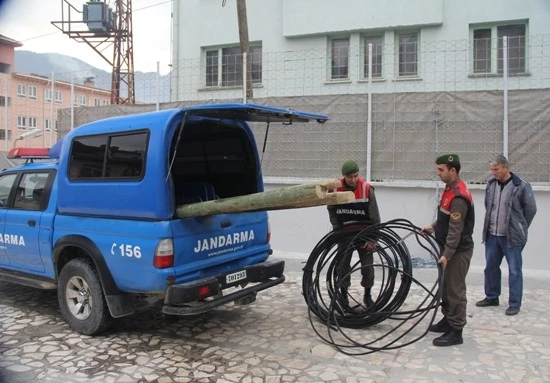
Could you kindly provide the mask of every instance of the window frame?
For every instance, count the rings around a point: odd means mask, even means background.
[[[350,59],[351,39],[349,35],[344,36],[332,36],[328,38],[327,45],[327,79],[331,82],[345,82],[350,81]],[[337,55],[338,63],[335,62],[335,51],[336,49],[340,50],[345,49],[345,55]],[[344,42],[345,40],[346,44],[345,47],[335,47],[335,42]],[[342,69],[344,73],[338,74]]]
[[[18,115],[17,118],[17,129],[20,130],[25,130],[27,129],[26,124],[26,116],[20,115]]]
[[[378,34],[366,34],[361,36],[361,51],[360,60],[361,76],[361,80],[368,80],[368,39],[380,38],[380,44],[378,44],[379,49],[379,53],[375,51],[376,47],[373,43],[373,69],[377,66],[380,68],[379,75],[377,76],[375,71],[373,70],[372,77],[373,80],[377,80],[384,79],[384,56],[385,38],[385,34],[386,33],[382,32]],[[378,56],[380,59],[380,63],[376,64],[374,59]]]
[[[63,103],[63,93],[59,90],[55,90],[55,102],[58,103]]]
[[[36,129],[37,127],[37,118],[33,116],[29,116],[28,119],[28,128],[33,129],[33,128]]]
[[[37,98],[37,88],[38,87],[29,85],[28,88],[28,98],[31,99],[36,100]]]
[[[17,96],[22,98],[26,97],[26,85],[24,84],[18,83],[17,86]]]
[[[150,131],[147,129],[139,129],[130,131],[83,136],[74,137],[70,149],[70,157],[68,169],[68,177],[70,181],[75,182],[134,182],[142,180],[145,176],[147,160],[147,151],[149,144]],[[112,170],[111,166],[118,160],[123,160],[124,154],[117,158],[118,150],[113,151],[113,147],[119,148],[121,146],[112,146],[112,141],[125,136],[133,136],[131,135],[139,136],[140,135],[144,137],[142,155],[140,160],[141,162],[140,174],[136,175],[120,175],[112,176],[107,173]],[[89,152],[83,155],[91,158],[86,165],[85,160],[75,159],[75,152],[77,157],[83,153],[76,151],[76,143],[85,141],[90,139],[95,140],[104,141],[104,149],[102,155],[94,158],[94,154]],[[83,169],[91,173],[84,175]],[[89,146],[92,150],[96,147]],[[125,168],[123,173],[127,173]]]
[[[528,20],[513,20],[494,23],[470,24],[470,50],[469,48],[470,59],[469,68],[470,76],[503,76],[503,65],[502,40],[499,36],[499,29],[509,27],[523,27],[524,36],[508,36],[508,53],[512,49],[518,49],[523,55],[523,60],[519,62],[519,70],[510,69],[510,60],[521,60],[521,56],[513,57],[508,56],[508,76],[517,76],[528,75],[529,53],[529,46],[528,42],[529,30],[529,24]],[[490,35],[487,42],[488,54],[489,58],[485,59],[488,64],[485,71],[476,69],[477,57],[477,45],[475,35],[477,31],[482,31],[484,30],[490,31]],[[510,46],[510,38],[517,38],[522,39],[523,46]]]
[[[242,87],[243,83],[242,74],[242,57],[239,43],[230,45],[207,47],[203,47],[203,63],[201,66],[202,70],[203,86],[208,89],[217,88],[229,88]],[[257,42],[249,44],[249,53],[246,60],[250,64],[252,72],[252,82],[253,86],[261,86],[263,79],[263,46],[261,42]],[[226,54],[228,50],[238,50],[238,53]],[[232,72],[226,68],[235,68]],[[231,58],[236,61],[230,63]],[[211,64],[210,61],[216,61]]]
[[[420,57],[421,35],[419,30],[404,30],[395,32],[396,60],[396,75],[397,79],[415,79],[420,78],[421,63]],[[415,35],[416,41],[411,43],[404,43],[407,44],[415,44],[416,48],[414,52],[407,52],[409,51],[402,52],[402,46],[401,37],[405,35]],[[402,55],[409,55],[414,53],[415,57],[415,61],[406,61],[402,64]],[[402,65],[407,65],[411,64],[415,66],[414,72],[402,71]]]

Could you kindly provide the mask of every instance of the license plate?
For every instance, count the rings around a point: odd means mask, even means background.
[[[233,283],[240,280],[246,279],[247,276],[246,271],[247,270],[243,270],[238,272],[226,275],[226,283],[229,284]]]

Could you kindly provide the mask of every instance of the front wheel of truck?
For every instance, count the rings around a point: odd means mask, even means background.
[[[63,317],[72,329],[80,333],[87,335],[95,335],[100,333],[108,328],[111,319],[97,271],[90,260],[82,259],[73,259],[64,266],[59,276],[57,293],[60,309]]]

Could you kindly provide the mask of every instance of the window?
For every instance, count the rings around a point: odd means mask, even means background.
[[[503,37],[507,36],[507,45],[508,49],[507,53],[508,57],[508,73],[511,74],[525,73],[526,45],[526,25],[509,25],[497,27],[498,49],[498,73],[501,74],[504,72],[503,59]]]
[[[45,89],[45,101],[47,102],[51,102],[52,94],[52,90],[50,89]]]
[[[27,129],[26,128],[26,120],[25,116],[17,116],[17,128],[23,130]]]
[[[55,102],[58,103],[62,103],[63,101],[63,95],[61,91],[55,90]]]
[[[77,103],[78,96],[75,94],[73,94],[72,99],[73,106],[78,106],[78,101]]]
[[[37,121],[36,117],[29,117],[28,120],[28,127],[34,129],[38,128],[37,127]]]
[[[8,174],[0,177],[0,208],[4,207],[7,205],[9,197],[15,180],[17,176],[17,174]]]
[[[330,44],[331,46],[331,79],[334,80],[344,79],[348,79],[349,61],[349,38],[343,38],[341,39],[332,39]]]
[[[75,138],[71,150],[71,154],[69,168],[70,180],[109,179],[117,180],[124,179],[131,179],[135,180],[143,177],[145,169],[145,155],[148,139],[148,132],[141,131],[122,135],[104,135],[81,137]]]
[[[473,63],[474,73],[491,73],[491,29],[479,29],[474,31],[473,35],[474,39],[473,58]]]
[[[44,208],[45,195],[44,191],[49,175],[48,173],[24,173],[21,178],[21,180],[17,188],[14,204],[14,208],[29,210],[40,210]]]
[[[80,97],[80,105],[82,106],[86,106],[86,96],[82,95]]]
[[[218,86],[218,70],[219,72],[218,63],[218,51],[206,51],[206,86]]]
[[[17,84],[17,96],[20,97],[25,97],[26,95],[26,86],[23,84]]]
[[[223,48],[206,50],[205,55],[206,59],[205,68],[205,84],[207,87],[218,86],[227,87],[242,86],[243,82],[242,53],[241,55],[240,46],[235,46]],[[246,59],[250,62],[252,82],[254,84],[258,84],[262,82],[262,49],[261,45],[251,45],[249,48],[249,53]]]
[[[369,53],[369,44],[372,44],[372,78],[382,78],[382,60],[383,40],[383,36],[365,36],[363,39],[363,62],[363,77],[368,79],[368,75]]]
[[[0,107],[5,107],[6,105],[6,97],[4,96],[0,96]],[[7,105],[8,107],[11,106],[11,97],[8,97],[7,101]]]
[[[0,129],[0,140],[5,140],[6,134],[6,133],[5,129]],[[8,140],[11,140],[12,138],[12,131],[10,130],[8,130]]]
[[[398,67],[398,73],[399,77],[418,76],[418,33],[402,33],[398,35],[399,58]]]
[[[94,106],[100,106],[101,104],[101,103],[100,99],[96,98],[94,100]]]
[[[44,124],[44,129],[46,132],[50,132],[51,128],[51,120],[49,119],[45,119]]]
[[[109,103],[109,100],[104,99],[103,102],[104,107],[105,105],[109,105],[110,101]]]
[[[0,73],[6,73],[6,74],[10,73],[10,65],[6,63],[0,62]]]
[[[37,99],[37,87],[35,86],[29,86],[28,88],[29,98],[32,99]]]
[[[474,74],[502,74],[504,70],[503,55],[503,38],[507,36],[508,56],[508,74],[512,75],[526,73],[526,64],[527,50],[526,41],[527,23],[517,23],[515,24],[495,25],[489,26],[471,27],[473,40],[472,59],[472,70]]]

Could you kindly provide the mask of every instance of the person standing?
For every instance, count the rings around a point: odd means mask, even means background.
[[[438,175],[445,184],[445,189],[441,197],[436,221],[430,226],[422,228],[423,232],[435,232],[435,236],[441,250],[438,262],[443,268],[443,281],[441,303],[443,318],[436,324],[430,326],[429,331],[436,332],[444,333],[432,341],[435,346],[451,346],[463,343],[462,331],[467,322],[466,317],[467,298],[466,293],[466,276],[469,268],[474,246],[472,237],[475,219],[473,199],[465,183],[460,179],[459,174],[461,168],[459,156],[455,154],[446,154],[436,158],[436,163]]]
[[[482,236],[485,247],[486,266],[484,272],[485,280],[484,285],[486,298],[475,303],[477,307],[498,306],[501,289],[501,271],[500,266],[504,256],[508,264],[509,274],[509,297],[506,315],[515,315],[519,313],[522,301],[523,289],[522,262],[522,251],[528,239],[528,229],[535,216],[537,209],[535,200],[531,185],[526,181],[510,171],[509,163],[505,156],[499,154],[490,164],[493,178],[487,182],[485,197],[485,205],[486,211]]]
[[[347,160],[342,166],[342,177],[339,179],[341,184],[335,191],[352,191],[355,196],[355,201],[347,204],[331,205],[328,206],[329,216],[330,221],[334,230],[340,229],[347,224],[354,223],[378,224],[381,220],[375,194],[374,189],[366,180],[359,176],[359,166],[354,160]],[[375,248],[375,244],[368,242],[361,248],[357,250],[359,255],[362,276],[361,284],[364,289],[363,304],[368,308],[374,305],[371,292],[374,281],[373,252]],[[345,249],[339,249],[337,254],[346,254],[345,258],[340,260],[337,269],[338,280],[340,282],[340,293],[346,304],[349,304],[348,295],[348,291],[351,281],[349,274],[351,270],[351,252],[344,252]]]

